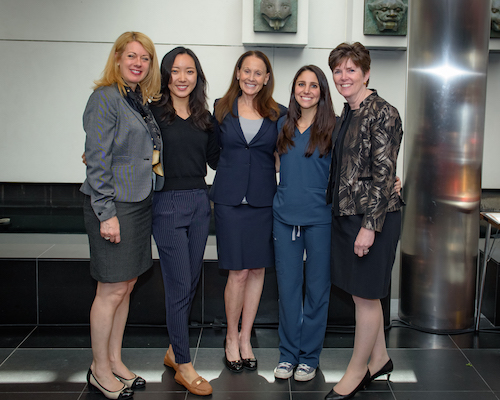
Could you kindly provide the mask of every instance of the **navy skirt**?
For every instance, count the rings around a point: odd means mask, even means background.
[[[366,256],[358,257],[354,252],[354,243],[361,227],[363,216],[361,215],[334,217],[332,221],[331,273],[332,283],[352,295],[368,299],[381,299],[388,296],[393,265],[395,258],[397,244],[400,236],[401,226],[401,211],[387,213],[383,227],[382,232],[376,232],[374,243]]]
[[[272,207],[253,207],[249,205],[228,206],[219,204],[214,205],[215,222],[219,268],[229,270],[238,270],[274,267],[274,251],[272,237],[272,228],[273,220]]]
[[[116,244],[106,240],[100,236],[100,222],[93,210],[90,203],[90,196],[85,196],[83,209],[85,225],[89,240],[90,250],[90,272],[92,277],[100,282],[109,283],[124,282],[137,277],[148,270],[152,265],[151,239],[152,215],[152,192],[144,201],[132,203],[115,202],[116,211],[120,226],[121,243]]]

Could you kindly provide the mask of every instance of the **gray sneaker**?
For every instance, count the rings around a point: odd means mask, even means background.
[[[316,369],[306,364],[302,363],[300,364],[299,364],[294,374],[294,379],[297,381],[308,381],[314,378],[316,374]]]
[[[277,378],[282,379],[286,379],[290,378],[293,374],[294,369],[295,367],[296,366],[288,362],[279,362],[278,366],[274,369],[274,376]]]

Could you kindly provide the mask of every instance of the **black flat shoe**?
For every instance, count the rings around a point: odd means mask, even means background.
[[[393,363],[391,359],[389,359],[389,360],[379,371],[372,375],[371,376],[370,381],[372,381],[381,376],[387,374],[387,379],[389,382],[391,372],[393,371]]]
[[[345,395],[341,395],[337,393],[332,389],[325,397],[325,400],[345,400],[354,397],[357,392],[364,389],[370,382],[370,374],[368,370],[366,374],[358,386],[350,393]]]
[[[126,379],[116,374],[113,374],[114,376],[129,388],[134,389],[141,389],[145,388],[146,384],[146,381],[141,377],[134,374],[134,377],[130,379]]]
[[[120,400],[131,399],[134,394],[133,390],[127,388],[124,384],[123,388],[117,391],[110,391],[105,388],[97,381],[92,372],[90,367],[87,374],[87,380],[89,387],[102,393],[106,398],[114,400]]]
[[[241,372],[243,369],[243,363],[241,359],[236,361],[230,361],[227,359],[226,350],[226,340],[224,340],[224,359],[226,367],[232,372],[236,372],[234,373]]]
[[[243,368],[253,371],[257,369],[257,359],[255,358],[248,358],[242,360]]]

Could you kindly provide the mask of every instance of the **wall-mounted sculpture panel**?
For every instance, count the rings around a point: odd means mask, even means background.
[[[364,35],[382,35],[403,36],[407,34],[407,22],[408,0],[365,0],[364,13]]]
[[[272,32],[281,33],[286,32],[295,33],[297,32],[298,4],[298,0],[254,0],[254,32]]]

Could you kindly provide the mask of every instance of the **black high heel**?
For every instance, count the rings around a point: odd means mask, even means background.
[[[352,398],[359,391],[364,389],[370,382],[370,375],[369,371],[367,371],[364,377],[357,387],[350,393],[346,395],[341,395],[337,393],[333,389],[325,396],[325,400],[346,400]]]
[[[120,390],[116,391],[110,391],[105,388],[97,381],[92,372],[90,367],[87,374],[87,381],[90,387],[100,392],[107,398],[113,400],[121,400],[128,399],[132,398],[134,394],[133,390],[127,388],[125,384]]]
[[[226,350],[226,339],[224,339],[224,359],[226,367],[232,372],[241,372],[243,369],[243,363],[241,359],[236,361],[230,361],[227,359]]]
[[[387,381],[389,381],[391,372],[393,371],[393,363],[391,359],[389,359],[389,361],[377,372],[371,376],[370,381],[372,381],[379,377],[380,376],[387,374]]]

